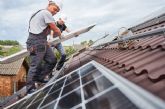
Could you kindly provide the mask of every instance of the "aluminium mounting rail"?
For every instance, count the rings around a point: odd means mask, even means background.
[[[163,28],[157,28],[159,29],[152,30],[148,32],[138,34],[127,37],[124,37],[124,38],[113,41],[106,43],[104,43],[94,47],[95,48],[102,46],[107,45],[118,43],[123,42],[130,40],[135,40],[148,37],[153,37],[154,35],[158,35],[159,37],[160,34],[164,34],[165,36],[165,27],[161,27]]]
[[[56,38],[52,40],[49,41],[49,42],[52,46],[54,44],[55,45],[61,42],[65,41],[74,37],[79,37],[79,35],[87,32],[95,26],[97,24],[94,24],[87,26],[77,30],[73,31],[66,35],[61,39],[56,39]],[[0,58],[0,64],[4,64],[13,62],[17,60],[25,57],[29,55],[30,53],[26,50],[28,49],[24,49],[21,51],[6,57],[2,58]]]

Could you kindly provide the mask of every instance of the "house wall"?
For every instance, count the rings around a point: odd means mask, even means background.
[[[12,88],[11,85],[11,77],[9,76],[0,76],[0,96],[10,96],[11,94],[12,89],[10,88]]]
[[[26,70],[24,66],[22,65],[20,69],[19,68],[18,72],[16,76],[7,75],[9,76],[1,76],[0,74],[0,96],[11,96],[13,93],[14,86],[14,82],[16,82],[16,90],[19,90],[24,84],[25,86],[25,82],[26,82],[24,78],[26,74]]]
[[[19,71],[17,77],[16,75],[17,86],[17,90],[21,89],[25,84],[26,82],[26,76],[27,72],[25,67],[22,65]]]

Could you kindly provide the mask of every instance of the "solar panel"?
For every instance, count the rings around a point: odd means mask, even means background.
[[[40,90],[30,97],[21,101],[16,103],[7,109],[37,109],[35,108],[42,109],[112,109],[110,108],[119,109],[137,109],[139,108],[135,102],[127,96],[119,85],[115,83],[114,79],[110,79],[103,73],[106,72],[101,70],[100,71],[101,67],[97,67],[94,63],[89,63],[85,65],[74,71],[69,74],[68,74],[63,77],[58,79],[52,83]],[[133,93],[135,92],[130,92]]]

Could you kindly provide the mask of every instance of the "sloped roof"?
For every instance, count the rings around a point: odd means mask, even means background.
[[[163,100],[165,100],[165,92],[164,94],[165,86],[165,55],[165,34],[163,33],[161,34],[137,40],[133,45],[126,49],[120,49],[118,48],[118,44],[114,44],[102,46],[102,48],[96,49],[81,50],[80,53],[76,54],[71,61],[67,66],[68,66],[64,71],[65,74],[69,73],[92,60],[94,60],[111,70],[134,83],[152,93]],[[148,24],[147,28],[146,25],[140,25],[133,27],[134,29],[134,34],[137,34],[150,31],[157,28],[163,28],[164,26],[164,20],[161,22],[157,22],[156,24],[151,22],[146,22],[150,24]]]
[[[161,35],[156,35],[152,37],[148,37],[146,38],[140,39],[131,46],[128,48],[123,50],[118,48],[118,44],[107,45],[100,49],[87,50],[74,57],[68,69],[64,69],[66,73],[72,71],[77,68],[90,61],[90,60],[94,60],[105,66],[113,71],[129,80],[147,90],[162,99],[165,100],[165,92],[164,94],[165,86],[165,38],[165,34],[159,34]],[[140,29],[139,31],[134,31],[134,33],[138,34],[138,33],[150,31],[153,29],[160,28],[164,27],[164,22],[148,27],[144,29]]]
[[[23,57],[22,59],[20,59],[14,62],[6,64],[0,64],[0,75],[16,75],[21,67],[22,63],[23,65],[24,59]]]

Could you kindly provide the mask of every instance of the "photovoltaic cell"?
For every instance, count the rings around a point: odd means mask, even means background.
[[[105,90],[113,85],[108,79],[103,76],[99,77],[98,79],[94,80],[88,84],[83,87],[85,99],[87,99],[97,94],[98,93],[99,93]]]
[[[55,91],[50,94],[46,97],[46,100],[45,98],[41,106],[43,106],[51,102],[52,101],[56,100],[59,96],[61,89],[59,89]]]
[[[42,109],[54,109],[54,107],[57,101],[54,101],[54,102],[47,105],[43,107],[40,108]]]
[[[62,94],[63,95],[79,87],[80,85],[80,80],[78,78],[77,81],[71,83],[64,87]]]
[[[69,109],[81,103],[81,92],[79,88],[78,90],[74,91],[68,95],[65,96],[60,99],[58,104],[57,109]]]
[[[7,109],[19,109],[20,105],[24,103],[26,100],[26,99],[22,101],[13,106]]]
[[[27,107],[27,109],[37,109],[37,108],[43,99],[38,99],[40,100],[36,101],[32,104]]]
[[[37,96],[34,101],[36,101],[40,99],[43,99],[49,91],[53,85],[51,85],[42,90],[40,92]]]
[[[23,102],[19,105],[18,103],[19,108],[18,106],[16,109],[23,109],[24,108],[32,102],[35,98],[35,96],[36,98],[39,93],[37,93],[33,95],[24,102],[23,104]]]
[[[54,102],[47,105],[43,107],[40,108],[42,109],[54,109],[54,107],[57,101],[54,101]]]
[[[80,70],[81,73],[79,74],[82,76],[89,73],[90,72],[96,69],[92,64],[90,64],[86,66],[81,69]]]
[[[101,75],[101,74],[98,70],[94,70],[94,73],[93,71],[88,74],[84,75],[82,78],[82,82],[83,84],[90,81],[95,79],[97,77]]]
[[[55,84],[49,93],[51,93],[61,88],[62,88],[63,84],[64,84],[65,78],[64,78],[60,80],[55,83]]]
[[[78,78],[79,80],[79,74],[78,73],[74,73],[74,74],[69,75],[67,78],[65,85],[69,84],[77,80]]]
[[[112,90],[111,90],[104,94],[94,99],[86,104],[86,109],[138,109],[123,93],[118,89],[117,88]]]
[[[75,108],[78,109],[82,109],[82,107],[77,107],[79,108]]]

